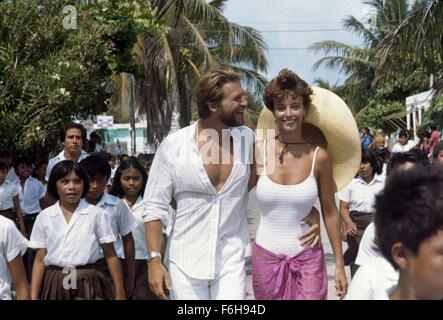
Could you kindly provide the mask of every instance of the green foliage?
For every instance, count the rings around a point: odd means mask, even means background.
[[[443,96],[440,96],[431,107],[429,111],[424,115],[422,122],[422,126],[427,126],[428,123],[432,122],[436,124],[439,129],[443,128]]]
[[[379,100],[371,100],[368,104],[367,108],[355,116],[359,128],[364,127],[379,128],[383,129],[387,133],[391,133],[397,129],[393,127],[390,124],[383,120],[383,117],[395,113],[400,112],[405,110],[404,103],[399,101]]]
[[[20,152],[45,155],[57,145],[58,131],[65,122],[80,114],[97,114],[107,109],[107,102],[112,92],[107,84],[109,77],[118,72],[130,72],[137,73],[138,67],[132,58],[132,49],[137,39],[137,35],[160,27],[145,1],[101,1],[76,6],[77,28],[65,30],[62,24],[69,19],[71,13],[62,12],[66,5],[72,5],[72,1],[50,0],[18,0],[0,3],[0,146]]]

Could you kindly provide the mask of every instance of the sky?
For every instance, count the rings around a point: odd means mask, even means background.
[[[282,68],[289,68],[310,84],[314,83],[315,79],[320,78],[327,80],[332,84],[341,83],[345,80],[345,75],[321,67],[314,72],[312,68],[316,61],[325,56],[320,52],[316,54],[310,50],[305,50],[313,43],[324,40],[333,40],[353,45],[361,45],[363,39],[342,28],[342,21],[346,16],[352,15],[362,21],[367,21],[370,17],[370,10],[368,6],[363,4],[363,0],[228,0],[223,13],[230,21],[249,26],[261,31],[269,49],[267,50],[268,68],[266,75],[269,80],[275,77]]]

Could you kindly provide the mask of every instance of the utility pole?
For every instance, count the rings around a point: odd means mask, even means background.
[[[129,74],[130,82],[131,83],[130,88],[131,92],[130,97],[130,112],[131,132],[131,151],[133,156],[135,156],[136,152],[136,137],[135,116],[135,86],[134,82],[135,82],[133,74]]]

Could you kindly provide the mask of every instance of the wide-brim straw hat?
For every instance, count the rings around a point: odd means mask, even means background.
[[[302,131],[303,136],[307,141],[324,147],[328,152],[332,160],[333,174],[333,178],[335,185],[335,191],[340,191],[353,179],[358,171],[361,160],[361,145],[357,125],[353,116],[349,108],[341,98],[329,90],[318,87],[312,86],[313,94],[311,97],[312,101],[304,121]],[[277,125],[273,114],[268,108],[264,107],[260,114],[257,125],[257,136],[258,140],[274,138],[278,133]]]

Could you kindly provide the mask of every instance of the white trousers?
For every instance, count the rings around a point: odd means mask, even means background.
[[[171,300],[245,300],[246,296],[246,279],[245,260],[226,263],[220,268],[220,271],[213,280],[202,280],[189,277],[183,271],[178,268],[176,264],[170,261],[168,263],[169,272],[172,286],[172,291],[170,295]]]

